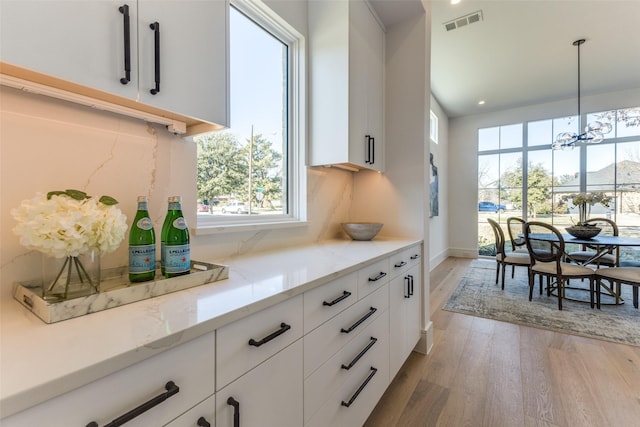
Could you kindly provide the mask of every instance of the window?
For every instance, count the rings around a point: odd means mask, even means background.
[[[229,40],[230,128],[194,137],[197,146],[197,161],[198,229],[221,227],[236,229],[243,226],[287,224],[298,223],[305,220],[305,187],[303,115],[301,98],[303,79],[302,37],[265,6],[243,0],[232,1],[229,13]]]
[[[432,111],[430,109],[430,138],[434,143],[438,144],[438,118],[436,114]]]
[[[571,150],[551,150],[551,142],[559,132],[578,132],[578,117],[575,116],[478,129],[478,242],[480,255],[494,255],[493,234],[487,222],[488,216],[502,223],[507,236],[506,219],[511,216],[551,223],[561,229],[577,221],[577,211],[564,196],[579,192],[605,192],[614,199],[609,207],[598,205],[592,207],[591,217],[603,216],[614,219],[620,228],[620,233],[629,236],[640,236],[640,119],[636,119],[638,108],[631,108],[586,114],[587,123],[597,120],[611,122],[613,128],[602,143],[582,144]],[[640,260],[640,253],[628,250],[621,253],[621,258]]]

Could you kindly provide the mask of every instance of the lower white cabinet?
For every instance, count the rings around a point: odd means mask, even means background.
[[[294,427],[303,425],[303,390],[302,367],[302,340],[298,340],[228,385],[216,393],[216,427]]]
[[[118,418],[130,415],[132,420],[125,423],[127,427],[163,426],[208,397],[214,395],[215,375],[214,363],[215,347],[214,333],[211,333],[159,354],[125,369],[9,417],[1,420],[0,424],[4,427],[30,427],[44,425],[51,427],[94,427],[103,426]],[[161,402],[143,412],[140,407],[155,398]]]
[[[421,284],[420,265],[415,265],[405,272],[392,279],[389,285],[390,339],[390,369],[391,379],[396,374],[411,352],[420,338]]]
[[[215,396],[211,396],[182,415],[165,426],[164,427],[215,427]]]

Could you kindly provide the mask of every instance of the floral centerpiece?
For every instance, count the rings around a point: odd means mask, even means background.
[[[602,230],[595,225],[586,222],[591,211],[591,207],[598,203],[608,208],[612,198],[603,192],[593,192],[591,193],[576,193],[563,196],[563,200],[571,200],[574,207],[578,207],[579,220],[574,226],[566,228],[567,232],[575,237],[582,238],[590,238],[595,236]]]
[[[18,224],[13,230],[20,238],[20,243],[27,248],[36,250],[49,257],[64,260],[61,267],[51,282],[43,284],[43,298],[59,284],[64,288],[55,294],[56,298],[67,299],[70,285],[77,278],[83,285],[88,285],[91,293],[98,291],[99,279],[99,263],[97,279],[91,277],[81,259],[81,255],[91,252],[97,252],[97,256],[115,251],[123,240],[127,229],[126,217],[115,205],[119,202],[110,196],[103,196],[97,199],[77,190],[53,191],[45,195],[39,193],[32,199],[23,200],[19,207],[10,212]]]

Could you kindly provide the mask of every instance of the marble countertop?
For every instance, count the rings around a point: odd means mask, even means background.
[[[415,239],[377,239],[366,242],[338,240],[212,261],[229,266],[230,271],[228,279],[52,324],[46,324],[15,300],[7,298],[0,304],[0,416],[5,417],[119,370],[239,319],[356,270],[379,259],[421,242]]]

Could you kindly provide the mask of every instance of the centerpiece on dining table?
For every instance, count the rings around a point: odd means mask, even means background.
[[[42,298],[49,301],[59,301],[93,294],[99,291],[100,281],[100,256],[115,251],[123,240],[127,229],[126,217],[116,205],[118,201],[109,196],[103,196],[98,199],[78,190],[67,190],[63,191],[52,191],[45,195],[40,193],[31,199],[23,200],[18,208],[10,212],[17,222],[14,233],[20,236],[20,243],[27,248],[37,250],[43,254],[43,267]]]
[[[600,204],[608,208],[612,198],[603,192],[592,192],[590,193],[581,193],[571,194],[563,196],[563,200],[571,200],[574,207],[578,207],[579,221],[572,226],[564,228],[568,233],[577,238],[584,239],[589,239],[595,237],[601,232],[601,228],[594,224],[587,222],[592,208],[595,204]]]

